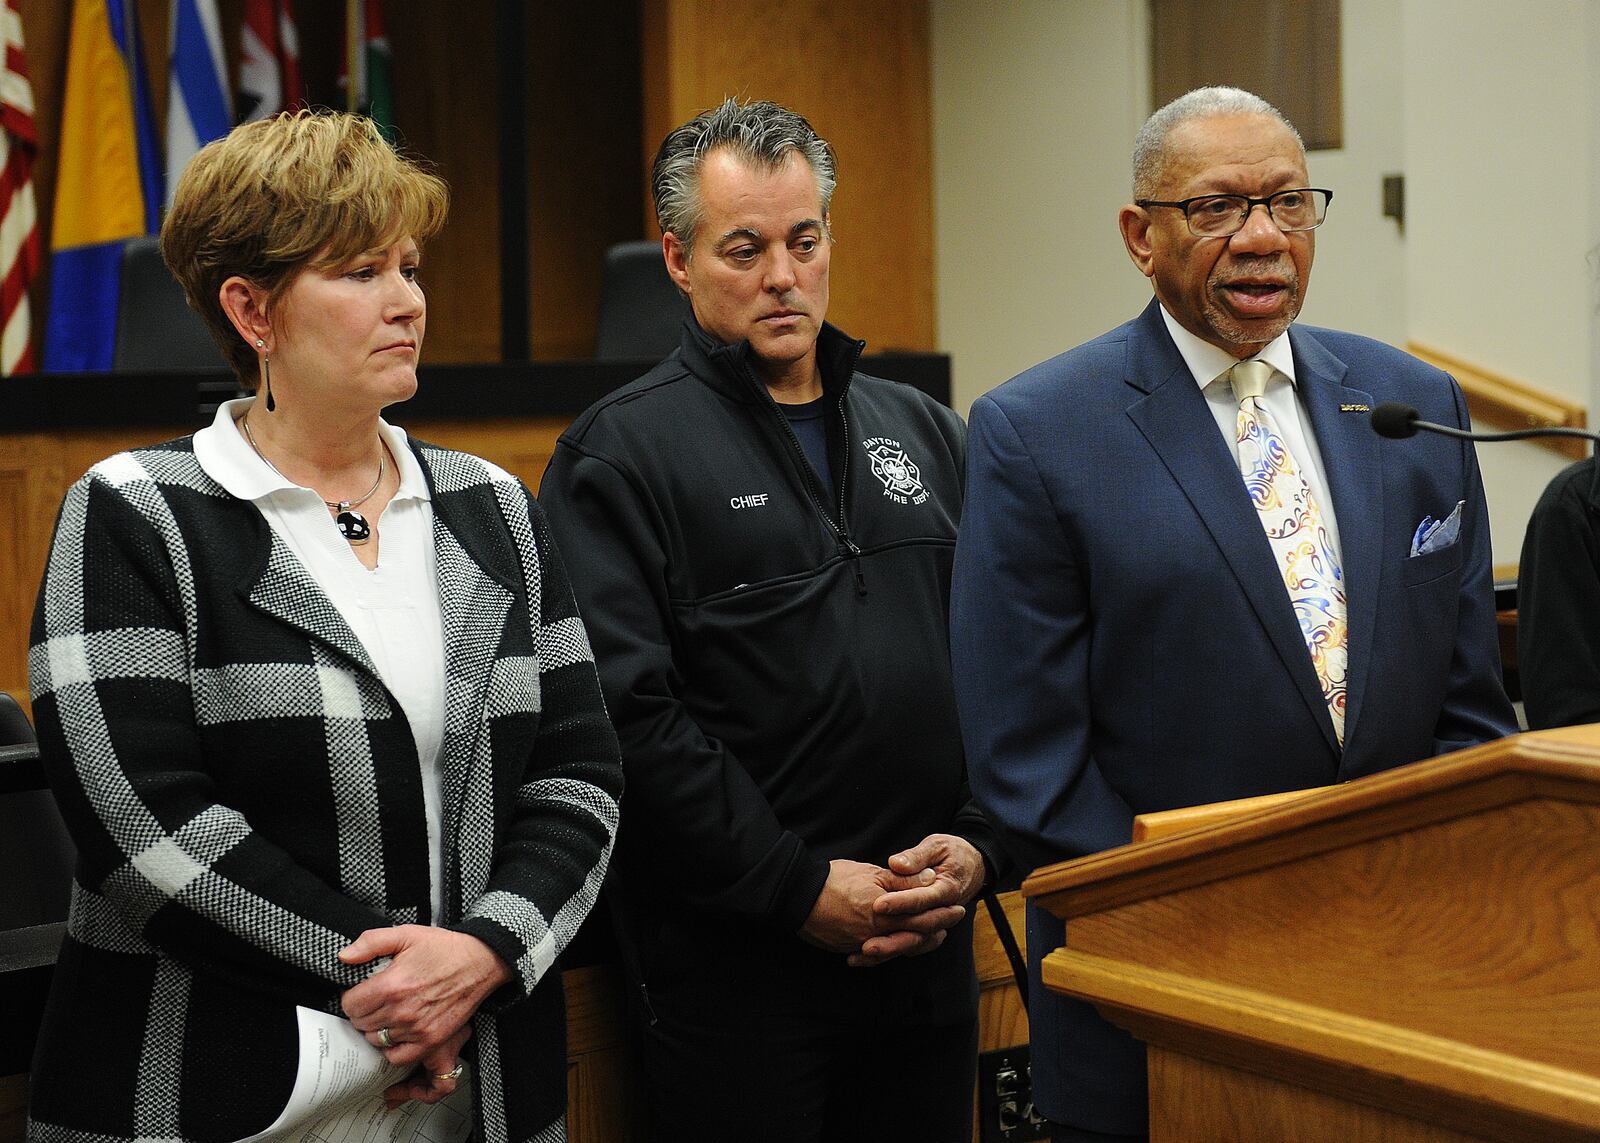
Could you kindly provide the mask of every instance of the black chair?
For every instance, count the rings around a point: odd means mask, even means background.
[[[602,360],[636,359],[653,361],[661,359],[678,346],[688,303],[665,269],[661,243],[646,240],[615,244],[607,250],[603,275],[595,357]]]
[[[45,781],[33,728],[17,702],[7,693],[0,690],[0,869],[7,871],[0,892],[0,1077],[20,1073],[28,1068],[57,953],[64,933],[76,851]]]
[[[76,853],[44,776],[31,723],[11,695],[0,690],[0,868],[8,871],[0,895],[0,930],[59,922],[65,919],[72,869]]]
[[[37,754],[36,739],[31,723],[19,704],[9,693],[0,691],[0,748],[33,747],[33,755]]]
[[[112,370],[157,372],[175,369],[221,369],[227,364],[202,319],[187,306],[182,289],[161,259],[157,237],[151,236],[130,239],[124,247],[120,272],[120,289]]]

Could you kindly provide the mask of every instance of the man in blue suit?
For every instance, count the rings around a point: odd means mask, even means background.
[[[1485,501],[1472,445],[1435,436],[1383,441],[1370,429],[1369,411],[1386,400],[1409,403],[1431,421],[1467,426],[1465,402],[1450,377],[1386,345],[1351,334],[1295,325],[1330,193],[1310,188],[1303,142],[1276,108],[1239,89],[1201,88],[1153,114],[1135,142],[1134,200],[1118,216],[1127,251],[1156,294],[1139,318],[1016,377],[976,402],[970,415],[967,500],[957,551],[952,606],[952,655],[973,792],[1025,869],[1128,843],[1134,814],[1337,782],[1492,739],[1516,729],[1499,671]],[[1029,908],[1035,1105],[1056,1124],[1056,1140],[1140,1139],[1148,1129],[1143,1046],[1085,1005],[1044,991],[1038,980],[1039,958],[1064,942],[1061,923]]]

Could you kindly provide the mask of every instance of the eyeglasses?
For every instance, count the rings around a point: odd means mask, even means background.
[[[1333,195],[1331,190],[1312,188],[1296,188],[1279,191],[1265,197],[1253,197],[1242,195],[1205,195],[1178,201],[1136,200],[1135,204],[1141,207],[1171,207],[1183,210],[1191,233],[1198,237],[1229,237],[1242,230],[1255,206],[1265,205],[1273,222],[1284,232],[1311,231],[1323,222]]]

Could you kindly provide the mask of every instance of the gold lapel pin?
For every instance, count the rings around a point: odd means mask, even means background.
[[[1341,412],[1370,412],[1370,406],[1363,403],[1341,403],[1340,408]]]

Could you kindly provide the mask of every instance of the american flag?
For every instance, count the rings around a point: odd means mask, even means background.
[[[0,375],[32,372],[37,368],[33,345],[28,291],[37,274],[41,260],[32,166],[37,147],[32,90],[28,75],[18,0],[5,0],[0,12],[0,40],[4,53],[0,66]]]

